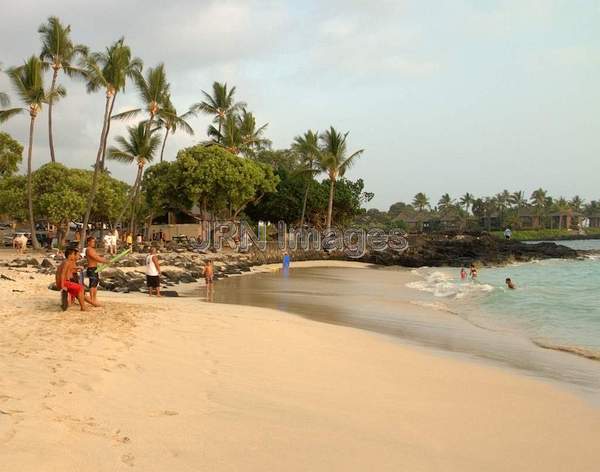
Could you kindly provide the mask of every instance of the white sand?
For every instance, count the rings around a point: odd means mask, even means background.
[[[597,471],[600,463],[600,412],[572,394],[547,384],[477,363],[463,362],[407,347],[359,330],[316,323],[268,309],[210,304],[191,299],[152,299],[143,295],[100,294],[107,307],[81,314],[75,307],[63,314],[58,308],[58,294],[45,289],[51,278],[0,269],[18,282],[0,281],[0,471],[366,471]]]

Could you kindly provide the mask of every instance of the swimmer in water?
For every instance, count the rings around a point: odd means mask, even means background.
[[[506,284],[509,289],[516,289],[516,287],[512,281],[511,278],[506,278],[505,281]]]
[[[466,280],[467,277],[467,273],[464,266],[461,268],[460,275],[461,280]]]
[[[473,265],[475,264],[471,264],[470,267],[470,274],[472,279],[476,279],[478,275],[478,273],[477,268]]]

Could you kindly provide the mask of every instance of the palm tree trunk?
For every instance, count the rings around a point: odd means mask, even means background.
[[[218,134],[217,139],[218,140],[217,143],[220,144],[221,144],[221,138],[222,122],[223,120],[221,116],[219,116]]]
[[[330,184],[330,191],[328,208],[327,221],[327,230],[331,229],[332,216],[333,206],[334,191],[335,185],[335,180],[334,178],[330,178],[331,183]]]
[[[27,183],[28,205],[30,224],[31,238],[33,249],[39,249],[39,245],[37,239],[34,215],[33,212],[32,189],[32,157],[33,135],[34,131],[35,115],[32,115],[30,121],[28,152],[27,175]]]
[[[121,211],[120,215],[117,219],[117,223],[120,224],[121,223],[126,212],[129,207],[133,202],[137,194],[137,190],[140,183],[142,171],[143,167],[138,167],[138,171],[137,174],[136,179],[132,188],[131,191],[130,197]]]
[[[304,221],[306,212],[308,193],[309,191],[310,181],[311,180],[308,180],[306,186],[303,200],[303,204],[300,223],[300,229],[302,229],[304,225]]]
[[[82,233],[82,237],[80,241],[80,245],[84,244],[86,237],[87,229],[92,208],[95,196],[97,190],[98,178],[100,171],[100,162],[105,144],[107,133],[111,95],[107,93],[105,107],[103,125],[95,163],[91,189],[88,198],[83,224]]]
[[[150,117],[146,125],[145,131],[146,135],[148,135],[150,131],[154,116],[156,116],[151,111],[150,116]]]
[[[163,161],[163,156],[165,147],[169,132],[169,130],[167,127],[165,134],[161,150],[160,159],[160,163],[164,162]]]
[[[102,151],[101,161],[100,166],[100,170],[103,171],[106,169],[105,162],[106,149],[107,145],[109,132],[110,132],[111,118],[115,101],[116,100],[117,92],[114,92],[112,98],[109,112],[107,125]]]
[[[53,105],[53,95],[55,90],[57,79],[59,69],[54,68],[49,100],[48,101],[48,122],[49,144],[51,162],[54,163],[56,162],[53,138],[52,117]]]

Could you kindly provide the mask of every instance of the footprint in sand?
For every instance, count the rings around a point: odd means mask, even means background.
[[[121,461],[127,465],[131,467],[133,467],[135,458],[133,454],[130,454],[128,453],[121,456]]]

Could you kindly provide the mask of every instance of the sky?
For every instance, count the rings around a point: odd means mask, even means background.
[[[53,14],[72,27],[72,40],[100,51],[122,35],[147,67],[164,61],[175,105],[180,113],[202,99],[201,90],[209,91],[214,80],[237,86],[237,98],[247,103],[259,124],[268,123],[267,134],[275,148],[288,148],[294,137],[310,129],[323,130],[331,126],[348,133],[348,151],[366,150],[347,177],[364,179],[366,191],[376,194],[368,206],[385,210],[396,201],[411,201],[416,192],[426,192],[433,204],[446,192],[456,199],[467,191],[477,196],[494,194],[506,189],[528,193],[541,186],[555,196],[600,199],[600,0],[286,0],[172,0],[168,3],[149,0],[105,0],[99,3],[76,0],[23,0],[2,4],[0,36],[0,61],[6,67],[19,64],[40,49],[37,27]],[[87,94],[83,82],[60,77],[69,95],[54,107],[56,159],[68,165],[90,169],[95,159],[105,99],[102,93]],[[190,119],[196,135],[177,134],[169,137],[165,157],[173,161],[178,150],[206,139],[207,116]],[[34,149],[34,168],[49,161],[46,114],[38,120]],[[28,116],[23,114],[0,126],[23,143],[27,140]],[[140,106],[133,85],[114,105],[117,112]],[[136,172],[133,167],[111,162],[112,175],[131,182]],[[0,89],[12,94],[13,106],[18,104],[5,75],[1,74]],[[125,132],[125,123],[111,127],[112,138]]]

